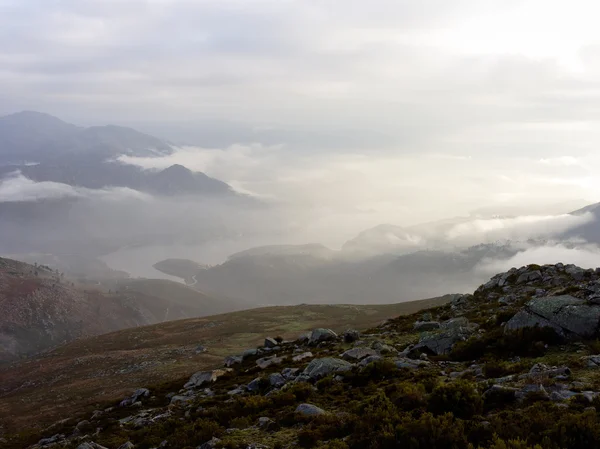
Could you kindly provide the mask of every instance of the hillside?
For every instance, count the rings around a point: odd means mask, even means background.
[[[99,285],[81,284],[43,266],[26,264],[9,259],[0,258],[0,362],[5,362],[15,358],[41,351],[77,338],[91,336],[122,329],[161,322],[165,320],[207,315],[235,309],[235,305],[222,298],[212,298],[179,284],[161,280],[136,280],[116,281],[112,289]]]
[[[292,341],[277,337],[280,327],[256,327],[251,317],[246,325],[263,333],[263,343],[257,347],[258,336],[244,339],[246,350],[231,351],[225,360],[209,369],[198,362],[195,374],[179,372],[166,383],[138,383],[109,407],[102,403],[82,416],[72,402],[71,417],[37,435],[6,436],[7,447],[21,447],[45,437],[36,447],[44,447],[53,442],[68,448],[166,447],[171,448],[252,448],[383,449],[402,448],[437,449],[580,449],[600,447],[600,270],[585,270],[572,265],[530,265],[498,274],[471,295],[458,295],[427,310],[390,319],[365,331],[348,330],[342,334],[321,327]],[[70,355],[81,354],[82,349],[71,345]],[[173,338],[168,332],[164,334],[165,343]],[[163,325],[144,329],[157,332]],[[226,344],[218,350],[234,349]]]
[[[39,428],[71,415],[74,411],[85,412],[107,401],[113,401],[139,386],[176,381],[200,369],[218,366],[224,356],[260,343],[265,334],[281,335],[289,339],[315,327],[328,326],[340,331],[349,326],[357,328],[371,327],[390,317],[415,312],[420,309],[447,303],[453,296],[388,305],[356,306],[310,306],[274,307],[164,323],[120,331],[100,336],[77,340],[38,357],[0,369],[0,422],[8,429],[23,429],[35,423],[34,427]],[[206,352],[199,350],[198,345],[205,346]]]

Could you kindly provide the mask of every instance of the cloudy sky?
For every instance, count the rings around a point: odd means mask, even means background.
[[[371,214],[354,227],[385,222],[408,224],[462,214],[477,209],[504,211],[510,208],[558,209],[559,205],[600,201],[600,29],[597,25],[600,4],[592,0],[419,0],[297,0],[0,0],[0,115],[27,109],[44,111],[81,125],[114,123],[128,125],[190,145],[166,161],[130,161],[151,167],[176,161],[228,181],[237,188],[265,197],[304,203],[313,207]]]

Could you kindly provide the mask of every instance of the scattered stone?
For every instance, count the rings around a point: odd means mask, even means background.
[[[347,329],[343,334],[343,338],[346,343],[352,343],[359,340],[360,336],[360,332],[356,330],[352,329]]]
[[[535,395],[544,400],[549,400],[550,396],[544,387],[540,384],[529,384],[520,389],[516,394],[516,398],[520,401],[526,400],[529,395]]]
[[[107,449],[107,448],[98,444],[94,442],[85,442],[76,447],[78,448],[76,449]]]
[[[277,365],[282,363],[284,358],[275,356],[270,356],[272,357],[267,357],[259,359],[256,361],[256,365],[262,369],[265,369],[273,365]]]
[[[242,359],[247,359],[247,358],[255,356],[259,354],[259,350],[255,348],[253,349],[248,349],[244,351],[241,355]]]
[[[245,391],[242,387],[238,387],[234,389],[227,392],[228,395],[232,396],[241,395],[245,393]]]
[[[204,371],[198,372],[192,375],[189,380],[184,386],[185,389],[197,388],[202,386],[202,385],[214,382],[220,377],[226,374],[232,370],[228,369],[224,370],[222,369],[215,370],[209,371]]]
[[[195,353],[198,354],[203,353],[207,351],[207,349],[206,347],[202,345],[198,345],[195,350]]]
[[[300,414],[304,416],[316,416],[326,414],[326,412],[322,409],[314,405],[305,403],[298,405],[298,406],[295,411]]]
[[[149,389],[144,388],[140,388],[140,389],[135,390],[135,392],[129,397],[121,401],[120,406],[120,407],[124,407],[131,406],[142,398],[145,397],[149,397],[150,393]]]
[[[297,355],[292,358],[292,361],[297,362],[310,358],[314,357],[313,356],[312,352],[304,352],[304,353]]]
[[[529,373],[519,376],[519,379],[536,378],[559,378],[564,379],[568,378],[571,374],[571,370],[566,366],[556,367],[550,367],[546,365],[541,363],[537,363],[530,369]]]
[[[62,440],[64,440],[65,436],[64,434],[56,434],[52,436],[52,437],[40,439],[37,444],[39,446],[46,446],[55,444]]]
[[[221,441],[219,438],[213,437],[211,440],[204,443],[197,448],[198,449],[215,449],[217,446]]]
[[[296,378],[300,370],[297,368],[285,368],[281,373],[286,380],[290,380]]]
[[[429,365],[430,362],[425,361],[421,360],[415,360],[406,358],[402,358],[394,361],[394,362],[398,368],[416,369],[417,368],[424,366]]]
[[[372,344],[371,348],[379,352],[381,354],[386,354],[390,353],[397,352],[396,349],[380,341],[376,341]]]
[[[134,444],[128,441],[128,442],[125,443],[118,447],[118,449],[133,449],[135,448]]]
[[[257,392],[260,390],[261,386],[262,379],[259,377],[260,378],[256,378],[249,383],[246,387],[246,389],[250,392]]]
[[[383,357],[379,355],[372,355],[374,356],[370,356],[363,359],[359,362],[359,366],[363,367],[368,365],[369,364],[383,359]]]
[[[269,376],[269,382],[271,386],[275,388],[279,388],[286,384],[287,382],[283,375],[279,373],[274,373]]]
[[[585,362],[587,367],[592,368],[600,368],[600,355],[593,355],[589,356],[583,357],[580,359]]]
[[[277,346],[278,346],[278,342],[273,338],[269,337],[266,337],[264,343],[264,347],[269,348],[273,348]]]
[[[341,354],[340,357],[345,360],[350,361],[358,361],[370,356],[377,355],[376,351],[372,349],[361,347],[357,347],[348,350]]]
[[[225,367],[230,367],[235,365],[240,364],[244,361],[242,356],[229,356],[225,358],[224,363]]]
[[[273,431],[277,431],[280,427],[276,422],[271,419],[267,417],[259,417],[258,420],[258,426],[259,428],[268,432]]]

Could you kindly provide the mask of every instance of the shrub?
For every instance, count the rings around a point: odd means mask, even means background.
[[[443,414],[448,412],[452,413],[459,418],[467,419],[481,412],[482,406],[482,399],[474,384],[465,380],[459,380],[446,384],[439,385],[432,391],[428,405],[429,410],[435,414]]]
[[[390,447],[429,449],[465,449],[469,448],[469,443],[466,436],[465,425],[464,421],[455,418],[450,412],[439,416],[435,416],[430,413],[425,413],[417,419],[412,419],[407,416],[403,420],[396,428],[395,433],[395,445]]]
[[[420,383],[406,382],[402,382],[391,385],[386,391],[386,394],[399,410],[409,411],[425,407],[427,402],[425,397],[426,391],[424,385]]]

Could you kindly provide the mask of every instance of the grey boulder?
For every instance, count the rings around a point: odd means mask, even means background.
[[[183,387],[187,389],[195,388],[199,387],[205,384],[211,383],[215,381],[220,377],[224,375],[231,370],[217,369],[218,370],[206,371],[198,372],[192,375],[188,381]]]
[[[309,339],[309,343],[314,344],[324,341],[329,341],[337,339],[337,334],[330,329],[322,328],[317,328],[312,331]]]
[[[322,409],[314,405],[305,403],[303,404],[298,405],[295,411],[300,414],[304,416],[316,416],[325,414],[326,412]]]
[[[507,332],[529,327],[544,327],[553,329],[560,335],[567,338],[587,338],[595,336],[598,332],[600,317],[600,306],[588,303],[584,300],[567,295],[550,297],[537,298],[530,301],[506,323],[505,332]]]
[[[346,361],[335,358],[322,358],[313,360],[305,369],[301,375],[308,378],[311,380],[316,380],[330,374],[349,371],[352,369],[353,365]]]

